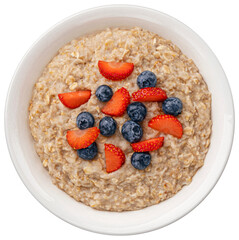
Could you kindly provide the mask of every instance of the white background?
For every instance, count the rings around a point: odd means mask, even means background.
[[[227,166],[217,185],[205,200],[193,211],[178,221],[162,229],[148,233],[139,235],[119,237],[107,236],[85,231],[72,226],[56,217],[38,203],[25,187],[16,173],[8,153],[4,135],[4,107],[7,90],[12,76],[19,62],[27,50],[36,39],[53,25],[64,18],[81,10],[100,5],[118,3],[135,4],[154,8],[175,17],[196,31],[210,46],[220,61],[225,71],[232,89],[236,114],[239,108],[239,96],[238,92],[239,84],[239,18],[237,0],[205,0],[126,0],[117,1],[69,0],[65,1],[55,0],[42,0],[36,1],[32,0],[0,1],[0,79],[1,83],[0,94],[0,112],[1,116],[0,141],[0,185],[0,239],[22,239],[26,240],[51,239],[102,239],[107,240],[112,238],[121,239],[141,240],[146,238],[151,239],[239,239],[239,164],[238,149],[239,139],[238,132],[235,133],[233,149]]]

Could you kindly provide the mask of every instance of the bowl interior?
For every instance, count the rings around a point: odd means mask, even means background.
[[[58,24],[36,42],[29,52],[25,55],[16,72],[11,84],[6,105],[5,119],[7,140],[11,156],[18,173],[29,190],[46,208],[61,218],[79,227],[97,232],[115,234],[130,234],[148,231],[168,224],[178,219],[194,208],[210,191],[215,184],[223,170],[229,154],[232,142],[234,121],[233,106],[230,89],[225,75],[219,63],[214,55],[204,42],[190,29],[176,20],[164,14],[153,10],[132,6],[109,6],[90,10],[75,15]],[[119,213],[98,211],[77,202],[52,184],[47,172],[43,167],[35,151],[28,124],[28,109],[33,87],[43,69],[56,53],[59,48],[73,39],[83,35],[102,30],[108,27],[121,27],[128,28],[138,26],[154,32],[165,38],[173,41],[189,57],[195,62],[208,85],[209,89],[212,94],[212,108],[213,130],[210,148],[205,161],[205,165],[198,171],[190,185],[184,188],[172,198],[157,205],[137,211]]]

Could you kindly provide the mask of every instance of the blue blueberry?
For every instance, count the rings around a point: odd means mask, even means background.
[[[79,149],[77,151],[78,156],[83,159],[86,160],[91,160],[97,155],[98,149],[96,144],[95,142],[93,143],[89,146],[87,148]]]
[[[181,113],[183,105],[180,99],[176,97],[171,97],[169,98],[168,98],[164,101],[162,105],[162,109],[165,114],[167,114],[175,116],[179,115]]]
[[[155,87],[157,82],[157,78],[155,74],[153,72],[149,71],[145,71],[143,72],[138,76],[137,81],[137,85],[140,87],[138,88],[154,87]]]
[[[124,123],[121,130],[123,137],[128,141],[132,143],[139,142],[141,140],[143,133],[141,126],[137,123],[133,121],[129,120]]]
[[[109,86],[105,85],[102,85],[98,87],[96,91],[96,96],[100,101],[105,102],[109,101],[112,97],[113,96],[113,92],[111,88]]]
[[[131,157],[131,163],[133,167],[139,170],[143,170],[144,169],[150,164],[151,160],[151,155],[147,152],[135,152]]]
[[[117,125],[115,120],[111,117],[105,116],[107,117],[105,117],[100,120],[99,127],[100,133],[105,136],[111,136],[115,133]]]
[[[82,112],[77,116],[76,121],[76,123],[79,129],[83,129],[81,130],[88,128],[93,127],[95,122],[94,118],[91,113],[87,112]]]
[[[145,105],[140,102],[133,102],[135,103],[131,103],[127,108],[127,111],[128,115],[131,119],[132,121],[139,122],[143,121],[146,115],[147,111],[147,110],[145,106]]]

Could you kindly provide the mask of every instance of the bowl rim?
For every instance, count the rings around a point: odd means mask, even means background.
[[[224,71],[216,56],[213,52],[200,36],[196,33],[189,27],[180,21],[173,17],[160,11],[150,8],[138,5],[126,4],[112,4],[108,5],[103,5],[95,7],[80,11],[65,18],[55,24],[38,37],[38,38],[31,46],[24,55],[20,61],[14,73],[9,86],[5,103],[4,118],[4,127],[6,140],[9,153],[14,166],[20,178],[28,190],[37,201],[54,215],[76,227],[93,232],[102,234],[115,235],[127,235],[138,234],[147,232],[155,230],[166,226],[178,220],[190,212],[204,200],[214,187],[220,178],[224,170],[229,158],[233,142],[235,125],[235,113],[233,99],[232,94],[229,83],[226,76]],[[223,165],[215,178],[214,176],[214,181],[201,198],[194,202],[191,207],[187,207],[187,211],[182,212],[172,219],[163,225],[154,227],[148,227],[144,230],[134,231],[129,230],[125,233],[120,233],[116,231],[95,230],[94,228],[88,227],[83,227],[62,217],[53,210],[46,204],[42,202],[34,191],[27,182],[23,172],[18,168],[17,164],[18,160],[13,153],[12,147],[10,143],[10,136],[7,124],[8,106],[11,93],[12,86],[16,80],[17,74],[24,60],[30,52],[34,49],[37,44],[53,30],[68,21],[79,15],[87,13],[93,12],[104,9],[118,10],[121,8],[129,8],[133,10],[141,9],[152,13],[164,16],[164,17],[172,20],[183,26],[197,37],[202,43],[211,53],[215,60],[219,65],[224,75],[225,83],[228,89],[228,98],[231,103],[232,126],[231,126],[229,135],[230,135],[228,146],[225,152],[225,160]]]

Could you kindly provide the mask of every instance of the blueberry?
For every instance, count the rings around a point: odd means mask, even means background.
[[[112,97],[113,96],[113,92],[111,88],[109,86],[105,85],[102,85],[98,87],[96,91],[96,96],[100,101],[105,102],[109,101]]]
[[[121,131],[124,138],[128,141],[132,143],[139,142],[141,140],[143,133],[141,126],[137,123],[133,121],[129,120],[130,121],[127,121],[123,124],[122,129]]]
[[[93,143],[89,146],[87,148],[79,149],[77,151],[78,156],[83,159],[86,160],[91,160],[97,155],[98,149],[96,144],[95,142]]]
[[[156,86],[157,78],[155,74],[153,72],[149,71],[145,71],[143,72],[138,76],[137,81],[137,85],[140,87],[138,88],[154,87]]]
[[[176,97],[172,97],[168,98],[163,102],[162,107],[164,113],[167,114],[175,116],[179,115],[181,113],[183,105],[180,99]]]
[[[105,116],[107,117],[102,118],[100,121],[99,125],[100,133],[105,136],[111,136],[115,133],[117,125],[115,120],[111,117]]]
[[[127,111],[128,115],[131,119],[132,121],[139,122],[143,121],[146,115],[147,111],[147,110],[145,106],[145,105],[140,102],[133,102],[135,103],[131,103],[127,108]]]
[[[135,152],[131,157],[131,163],[133,167],[139,170],[143,170],[144,169],[150,164],[151,160],[151,155],[147,152]]]
[[[77,116],[76,121],[76,123],[79,129],[84,129],[89,128],[94,126],[95,121],[93,115],[88,112],[82,112]]]

